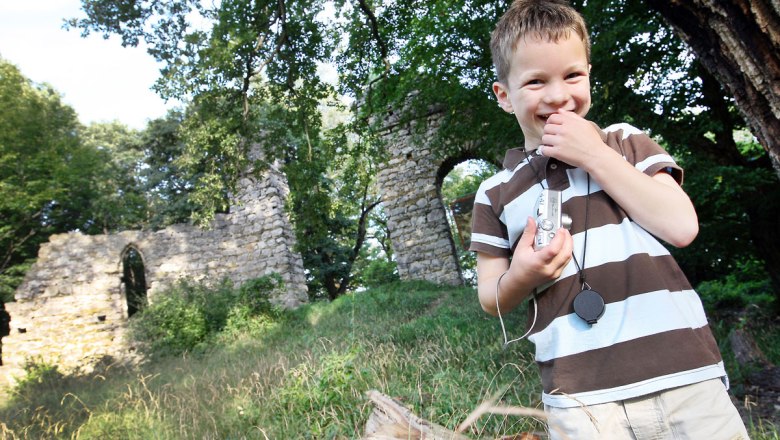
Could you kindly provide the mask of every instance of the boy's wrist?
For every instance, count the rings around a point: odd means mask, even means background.
[[[501,276],[500,285],[502,292],[508,292],[513,297],[518,296],[522,299],[528,296],[536,286],[531,283],[518,273],[510,266],[510,268]]]
[[[617,152],[604,143],[601,143],[596,152],[580,167],[585,171],[593,176],[597,181],[600,176],[613,170],[613,172],[616,161],[625,162]]]

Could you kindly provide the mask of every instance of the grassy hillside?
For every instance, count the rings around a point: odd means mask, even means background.
[[[224,331],[197,350],[178,356],[158,357],[134,368],[103,363],[93,374],[63,377],[55,368],[39,365],[0,408],[0,438],[161,439],[359,439],[372,408],[364,393],[373,388],[398,399],[418,415],[454,430],[480,403],[498,394],[505,405],[539,407],[540,386],[529,343],[524,341],[503,349],[498,321],[480,310],[474,289],[438,287],[422,283],[401,283],[341,298],[331,303],[315,303],[239,331]],[[482,416],[468,434],[473,438],[490,438],[542,429],[541,423],[526,417]],[[524,323],[525,310],[519,310],[506,318],[507,328],[517,336]],[[754,438],[778,438],[777,432],[763,425],[754,426]]]

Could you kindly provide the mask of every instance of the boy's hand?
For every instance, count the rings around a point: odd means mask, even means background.
[[[514,252],[509,271],[525,280],[525,284],[532,289],[558,278],[572,257],[573,241],[569,231],[561,227],[549,244],[536,252],[533,245],[537,229],[535,219],[529,217],[524,231]]]
[[[550,115],[544,128],[544,133],[542,137],[542,154],[560,160],[573,166],[587,170],[587,166],[591,158],[601,153],[606,146],[602,140],[601,136],[592,123],[575,113],[567,110],[559,110],[558,112]]]
[[[480,304],[485,311],[496,316],[499,310],[498,302],[503,313],[513,309],[538,287],[553,281],[559,277],[571,258],[573,241],[568,230],[561,228],[548,246],[536,251],[533,246],[537,226],[533,218],[529,217],[524,231],[519,240],[510,263],[508,258],[491,256],[483,253],[477,254],[478,293]],[[500,281],[500,293],[498,286]]]

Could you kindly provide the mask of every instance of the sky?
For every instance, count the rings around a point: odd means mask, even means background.
[[[83,17],[80,0],[0,0],[0,57],[18,67],[23,75],[35,83],[47,83],[60,93],[64,102],[74,108],[82,123],[119,121],[135,129],[144,129],[147,121],[164,116],[167,110],[176,106],[176,102],[166,103],[150,89],[159,75],[159,68],[154,59],[141,48],[123,48],[119,38],[115,37],[106,40],[100,35],[92,34],[86,38],[81,37],[80,31],[62,29],[64,18]]]

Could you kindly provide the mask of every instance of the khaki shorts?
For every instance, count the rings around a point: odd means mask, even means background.
[[[551,440],[623,439],[649,439],[732,440],[749,438],[743,422],[721,379],[714,379],[691,385],[672,389],[624,401],[573,408],[557,408],[546,406]]]

